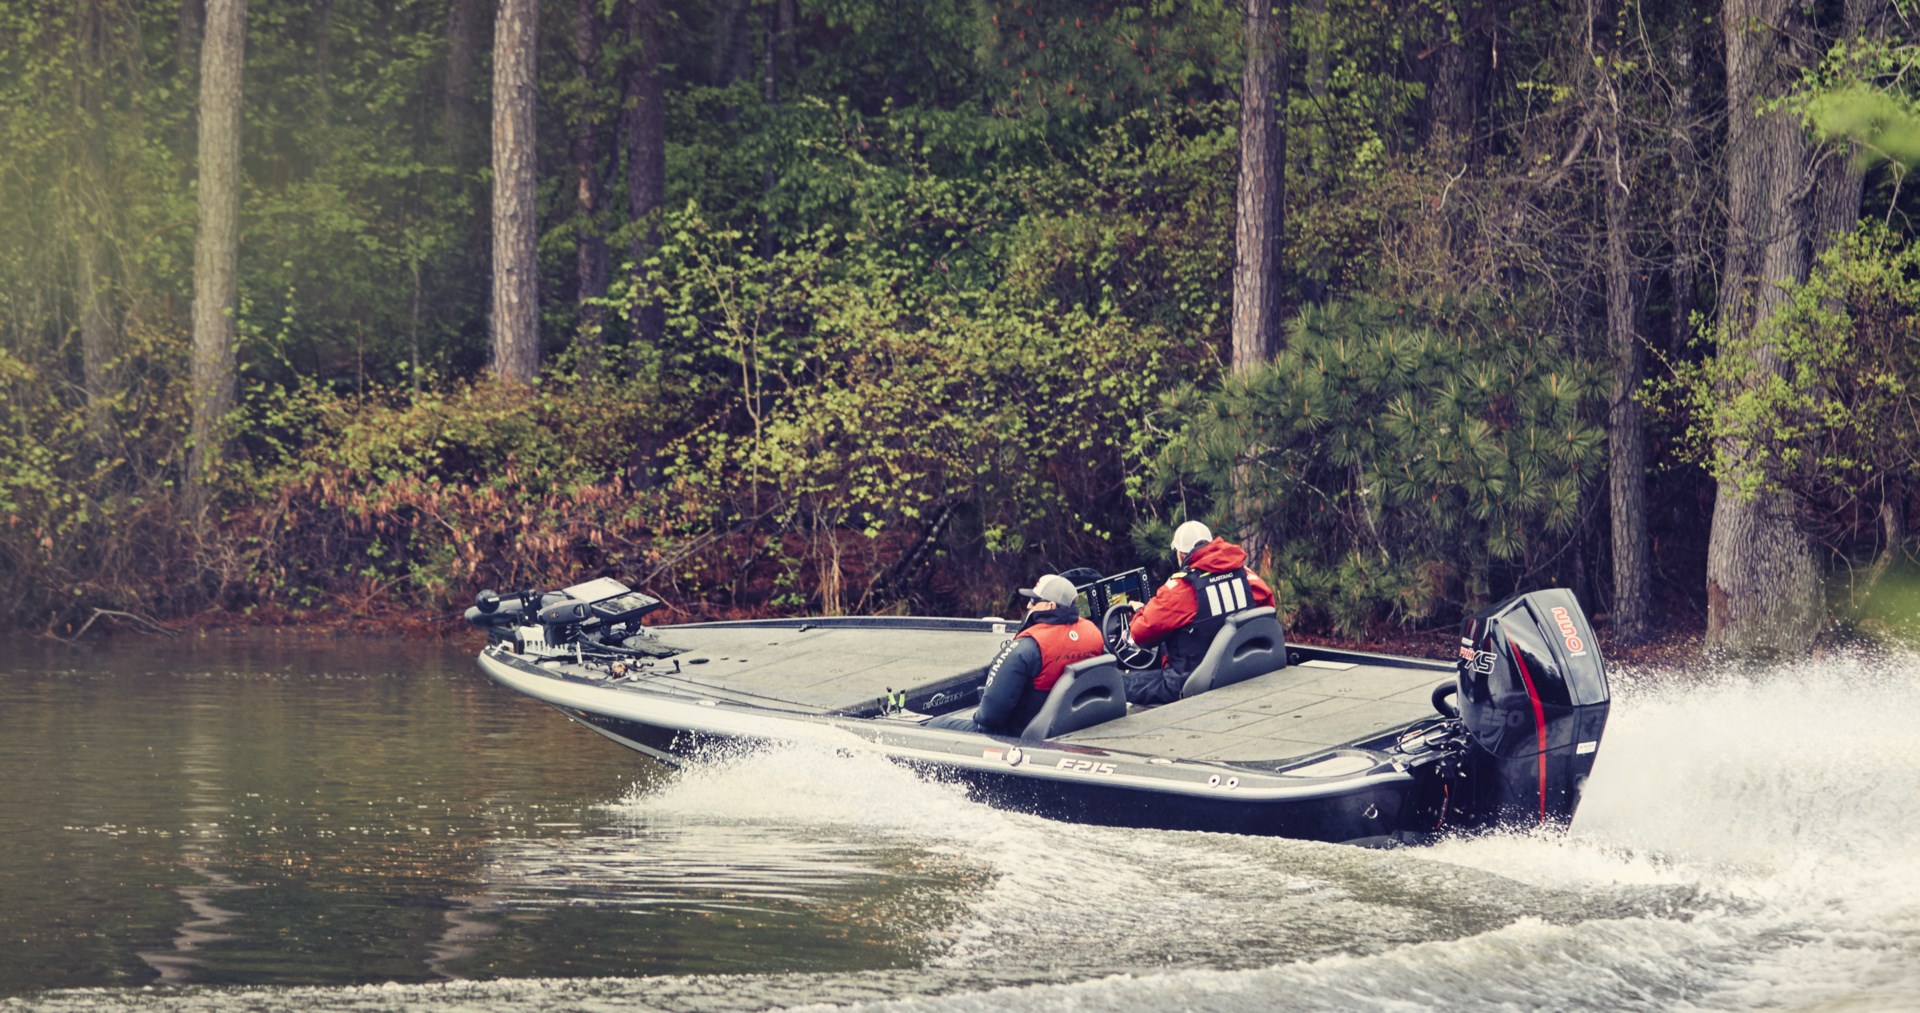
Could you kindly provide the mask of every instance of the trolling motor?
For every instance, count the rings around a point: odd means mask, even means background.
[[[489,644],[500,643],[516,653],[538,657],[576,653],[586,643],[599,650],[618,650],[625,641],[641,632],[641,618],[665,604],[658,599],[633,590],[614,578],[600,578],[554,592],[514,591],[504,596],[484,589],[464,614],[465,621],[487,631]],[[652,651],[639,650],[630,652],[651,655]]]
[[[1435,687],[1433,704],[1447,720],[1409,736],[1398,748],[1428,775],[1429,795],[1421,806],[1433,816],[1435,829],[1538,824],[1566,825],[1574,815],[1584,783],[1592,768],[1610,707],[1609,687],[1595,636],[1573,593],[1565,589],[1551,589],[1520,596],[1476,615],[1464,623],[1455,681]]]

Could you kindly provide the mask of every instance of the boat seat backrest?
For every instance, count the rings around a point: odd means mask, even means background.
[[[1239,611],[1228,616],[1203,657],[1183,686],[1181,698],[1190,697],[1214,688],[1230,685],[1286,666],[1286,652],[1283,628],[1273,607],[1267,606]]]
[[[1042,708],[1028,724],[1020,737],[1033,740],[1051,739],[1126,715],[1126,703],[1122,675],[1112,654],[1104,654],[1069,665],[1052,687]]]

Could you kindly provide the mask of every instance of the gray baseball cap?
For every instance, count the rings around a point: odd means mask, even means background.
[[[1078,591],[1072,582],[1056,574],[1047,574],[1038,579],[1033,587],[1020,589],[1020,594],[1031,599],[1049,601],[1057,605],[1068,606],[1073,605],[1077,599]]]

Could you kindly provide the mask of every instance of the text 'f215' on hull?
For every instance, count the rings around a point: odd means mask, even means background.
[[[1467,620],[1455,659],[1444,662],[1287,644],[1272,608],[1252,609],[1228,619],[1178,701],[1146,709],[1125,703],[1121,665],[1108,654],[1072,665],[1051,690],[1045,708],[1016,736],[930,728],[926,719],[977,705],[990,662],[1018,624],[999,619],[814,618],[645,626],[658,601],[604,577],[555,592],[486,593],[466,617],[490,636],[478,663],[494,681],[545,703],[622,745],[671,764],[698,759],[719,747],[784,742],[876,753],[933,777],[959,782],[985,804],[1073,822],[1375,844],[1422,843],[1444,833],[1502,826],[1566,826],[1597,755],[1610,701],[1605,672],[1589,622],[1570,592],[1556,588],[1521,596]],[[1144,590],[1139,570],[1083,586],[1082,605],[1099,617]]]

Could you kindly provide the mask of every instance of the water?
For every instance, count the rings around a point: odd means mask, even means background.
[[[792,749],[742,754],[671,773],[480,679],[465,645],[251,639],[170,645],[122,641],[103,649],[13,652],[0,672],[0,997],[0,1009],[685,1010],[845,1007],[876,1010],[1311,1009],[1908,1010],[1920,1004],[1920,659],[1833,659],[1787,671],[1701,679],[1654,671],[1618,680],[1614,717],[1574,833],[1564,838],[1506,835],[1389,853],[1280,840],[1070,826],[986,809],[882,761]]]

